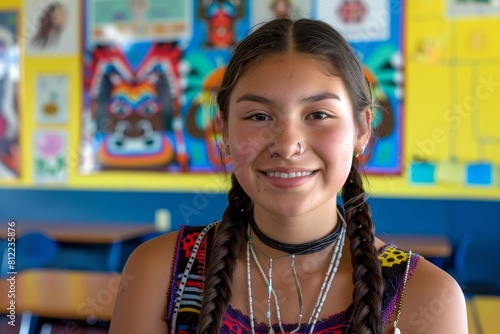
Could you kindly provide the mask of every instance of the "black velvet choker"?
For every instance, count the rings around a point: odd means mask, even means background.
[[[342,229],[342,222],[339,218],[337,225],[337,228],[330,234],[318,240],[306,243],[300,244],[292,244],[280,242],[273,239],[264,234],[258,227],[254,220],[253,213],[250,216],[250,225],[256,236],[266,245],[274,249],[282,251],[290,254],[299,255],[310,254],[318,252],[324,249],[332,244],[338,237]]]

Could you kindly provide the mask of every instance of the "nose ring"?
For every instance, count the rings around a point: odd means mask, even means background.
[[[268,150],[270,154],[271,158],[279,157],[280,155],[277,153],[273,153],[271,149],[271,148],[274,144],[274,142],[269,145]],[[297,143],[298,147],[298,150],[297,155],[300,155],[302,152],[302,147],[300,143],[300,142]]]
[[[277,153],[273,153],[271,149],[271,148],[274,144],[274,142],[270,144],[268,148],[270,155],[271,158],[279,157],[279,154]]]

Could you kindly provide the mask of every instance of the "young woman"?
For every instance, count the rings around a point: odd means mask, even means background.
[[[467,333],[466,309],[463,294],[454,280],[443,271],[419,256],[385,244],[374,236],[374,228],[358,168],[357,157],[369,141],[372,101],[360,63],[346,41],[330,26],[319,21],[282,19],[269,22],[254,31],[237,46],[227,68],[216,100],[223,120],[224,152],[230,155],[233,167],[232,187],[228,195],[229,204],[221,220],[204,228],[182,227],[179,232],[163,235],[140,246],[129,258],[123,272],[126,277],[118,294],[110,329],[112,333],[393,333]],[[339,190],[342,194],[342,202],[337,204]]]

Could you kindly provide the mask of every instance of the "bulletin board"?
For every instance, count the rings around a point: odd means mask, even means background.
[[[229,187],[217,151],[218,134],[212,132],[213,96],[233,46],[257,23],[283,13],[273,11],[270,0],[238,1],[187,0],[176,2],[175,12],[166,12],[162,1],[64,0],[5,0],[0,3],[0,26],[10,30],[19,51],[11,58],[18,74],[11,96],[10,134],[9,141],[0,135],[0,154],[7,158],[1,167],[9,166],[9,173],[0,174],[0,186],[59,188],[222,192]],[[368,179],[367,190],[375,196],[500,198],[500,143],[495,125],[500,117],[495,111],[500,101],[500,62],[495,33],[500,30],[500,15],[495,1],[406,1],[404,9],[397,0],[358,1],[348,0],[293,0],[286,15],[320,18],[342,29],[363,62],[379,106],[373,122],[375,139],[362,157]],[[129,151],[120,151],[120,134],[136,129],[151,136],[146,140],[122,142]],[[213,35],[213,18],[225,15],[229,33],[222,36]],[[49,10],[55,11],[55,20],[46,34],[39,35],[40,21]],[[130,120],[130,106],[141,110],[136,119]],[[109,118],[110,101],[114,102],[115,119]],[[9,23],[8,15],[18,15],[17,24]],[[154,9],[154,14],[141,12],[144,8]],[[101,5],[111,6],[104,16]],[[146,143],[152,148],[149,152],[143,149]],[[331,12],[331,17],[320,17]]]

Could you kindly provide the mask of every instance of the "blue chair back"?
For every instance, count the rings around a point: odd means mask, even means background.
[[[58,243],[43,232],[35,231],[31,231],[22,234],[18,240],[16,246],[16,270],[19,271],[26,269],[40,268],[44,266],[54,259],[59,251],[59,247]]]

